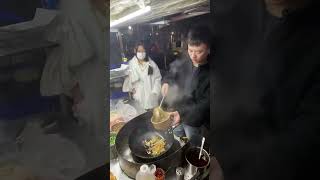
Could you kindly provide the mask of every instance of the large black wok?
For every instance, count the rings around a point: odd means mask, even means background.
[[[189,142],[186,143],[180,140],[174,138],[173,143],[170,149],[164,154],[156,158],[148,159],[142,159],[137,156],[133,154],[131,148],[129,148],[129,139],[131,136],[135,136],[133,132],[137,129],[141,129],[141,127],[146,127],[146,129],[153,128],[152,124],[151,124],[150,120],[152,116],[152,112],[147,112],[131,120],[121,129],[117,135],[115,147],[117,152],[120,166],[123,172],[129,176],[129,177],[134,178],[139,169],[142,164],[154,164],[158,167],[160,167],[166,170],[177,167],[182,166],[181,163],[185,162],[183,153],[185,149],[189,146]]]
[[[164,156],[170,149],[171,148],[174,141],[174,137],[173,134],[172,129],[168,129],[167,131],[159,131],[153,128],[152,124],[147,122],[144,126],[138,127],[133,130],[129,138],[129,147],[133,155],[143,161],[144,160],[150,162],[150,161],[154,161]],[[145,145],[144,141],[152,138],[156,136],[160,136],[159,137],[164,139],[166,143],[165,147],[165,151],[157,156],[151,156],[153,155],[147,153],[147,149]]]

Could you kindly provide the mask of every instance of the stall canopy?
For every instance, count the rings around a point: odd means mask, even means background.
[[[128,20],[118,25],[118,27],[136,24],[142,23],[153,22],[168,20],[167,22],[178,20],[194,16],[203,14],[210,13],[210,0],[110,0],[110,21],[111,23],[119,19],[135,12],[144,7],[149,6],[152,10],[146,13],[141,16]]]

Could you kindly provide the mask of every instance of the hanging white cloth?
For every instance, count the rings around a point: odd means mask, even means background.
[[[70,89],[74,86],[77,79],[74,73],[74,68],[91,60],[94,55],[94,51],[91,45],[88,35],[81,24],[80,18],[77,14],[65,13],[63,10],[51,25],[51,30],[47,32],[47,37],[48,41],[56,42],[60,45],[48,53],[47,60],[46,64],[44,68],[43,73],[40,84],[40,88],[42,96],[48,96],[57,95],[63,93],[70,95]]]
[[[43,73],[41,81],[41,94],[47,96],[61,94],[71,95],[71,90],[78,82],[83,97],[83,101],[76,105],[78,119],[84,121],[90,128],[93,134],[107,135],[107,128],[106,124],[107,120],[105,115],[106,93],[107,86],[106,79],[107,53],[106,55],[108,38],[107,31],[107,22],[105,18],[101,13],[94,9],[88,0],[70,0],[66,1],[62,1],[61,10],[61,14],[56,26],[47,38],[50,40],[57,41],[60,45],[57,49],[51,52],[48,57]]]

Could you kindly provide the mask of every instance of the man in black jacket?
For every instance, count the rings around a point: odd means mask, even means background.
[[[176,96],[177,100],[172,104],[176,111],[172,113],[175,119],[174,124],[176,125],[181,123],[186,134],[190,139],[193,136],[201,134],[201,130],[209,130],[210,126],[210,79],[209,75],[210,69],[209,61],[210,47],[210,29],[203,26],[193,27],[189,32],[187,38],[188,48],[188,55],[187,59],[182,59],[178,60],[171,65],[171,69],[169,75],[164,78],[164,82],[174,85],[178,86],[178,93],[174,95]]]

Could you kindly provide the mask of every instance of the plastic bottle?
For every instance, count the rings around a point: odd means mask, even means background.
[[[153,164],[149,166],[149,173],[153,175],[154,175],[154,174],[156,171],[156,166]]]
[[[153,168],[150,169],[148,166],[148,165],[145,164],[141,166],[140,169],[136,175],[136,180],[155,180],[155,176],[150,172],[153,171]]]
[[[165,180],[165,173],[163,169],[159,168],[157,168],[156,171],[155,176],[156,180]]]

